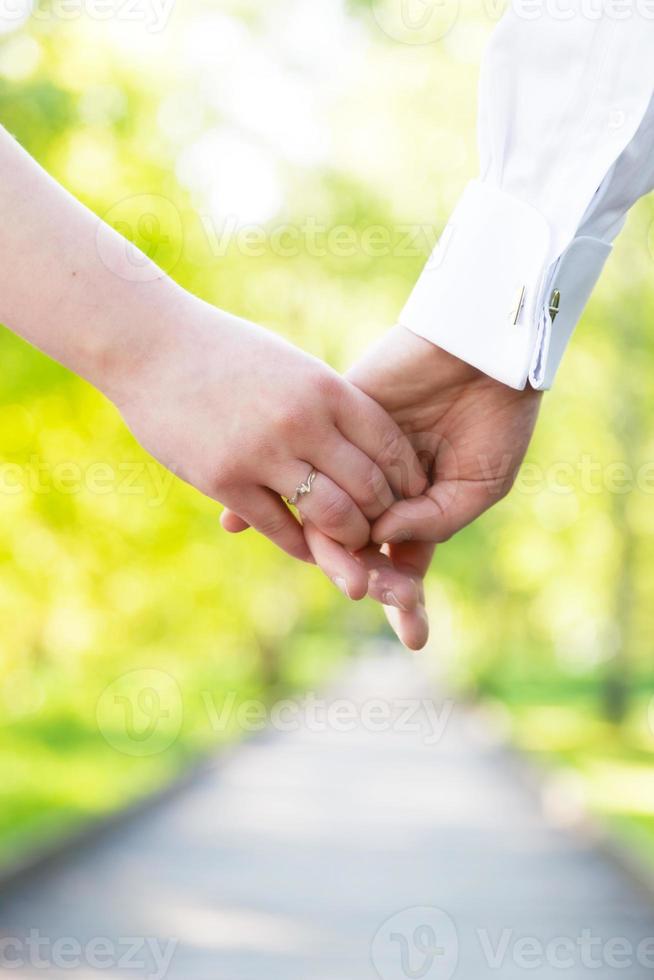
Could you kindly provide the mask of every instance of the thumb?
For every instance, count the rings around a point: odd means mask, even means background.
[[[372,540],[377,543],[389,542],[416,541],[439,543],[445,542],[460,530],[475,519],[499,499],[497,495],[490,492],[486,481],[455,481],[438,481],[421,497],[396,502],[374,524],[372,530]]]

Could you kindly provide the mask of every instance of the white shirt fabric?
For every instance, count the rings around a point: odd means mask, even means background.
[[[645,0],[544,0],[540,7],[537,0],[518,0],[494,31],[481,69],[479,114],[480,177],[467,187],[398,320],[402,325],[513,388],[549,388],[569,340],[632,204],[654,186],[654,1]]]

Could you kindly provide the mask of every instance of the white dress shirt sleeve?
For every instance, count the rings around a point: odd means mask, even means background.
[[[569,340],[631,205],[654,185],[654,7],[618,0],[594,6],[586,0],[538,6],[531,0],[524,0],[524,9],[514,5],[495,30],[484,59],[480,83],[479,137],[481,164],[480,178],[468,185],[399,318],[400,324],[513,388],[549,388]]]

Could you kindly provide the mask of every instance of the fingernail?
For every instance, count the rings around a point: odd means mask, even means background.
[[[383,605],[397,608],[403,611],[409,611],[408,607],[400,602],[395,593],[390,590],[388,590],[382,593],[382,601]]]
[[[345,579],[341,577],[334,577],[333,580],[334,585],[348,598],[351,598],[348,588],[347,583]]]

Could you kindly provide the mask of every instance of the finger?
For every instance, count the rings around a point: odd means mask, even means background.
[[[427,483],[424,471],[409,440],[381,406],[367,395],[351,385],[346,389],[347,393],[340,401],[336,417],[338,427],[344,437],[369,457],[381,469],[398,499],[415,497],[424,491]]]
[[[250,524],[233,511],[227,508],[220,514],[220,522],[223,529],[229,533],[235,534],[240,533],[250,528]]]
[[[316,468],[343,489],[355,501],[368,521],[377,519],[394,503],[396,498],[383,473],[369,458],[344,438],[336,429],[333,436],[327,440],[316,456],[315,462]],[[240,533],[249,526],[228,510],[224,510],[221,520],[223,527],[231,533]]]
[[[389,556],[381,551],[378,546],[370,546],[356,554],[356,558],[368,572],[368,596],[386,606],[392,606],[407,612],[413,611],[423,601],[422,584],[421,579],[411,570],[402,570],[394,565]]]
[[[422,496],[413,500],[396,502],[373,526],[372,537],[375,542],[424,541],[438,543],[446,541],[487,509],[497,499],[490,494],[482,481],[442,481],[435,484]]]
[[[333,583],[348,597],[355,600],[360,600],[368,593],[368,574],[364,566],[352,555],[336,542],[327,536],[318,528],[309,521],[305,521],[304,528],[305,537],[315,562]]]
[[[421,650],[426,644],[429,637],[429,623],[424,603],[424,591],[422,581],[430,565],[435,548],[433,544],[424,542],[407,542],[400,544],[383,546],[395,568],[413,577],[420,590],[420,602],[416,608],[408,612],[391,607],[384,607],[388,621],[402,643],[413,651]]]
[[[416,652],[424,648],[429,638],[429,623],[425,607],[419,604],[414,611],[408,612],[389,606],[384,606],[384,612],[391,627],[403,644],[409,649]]]
[[[389,557],[376,546],[371,546],[352,555],[310,523],[305,521],[305,536],[316,563],[329,578],[351,598],[361,598],[367,593],[370,597],[385,605],[393,605],[406,611],[414,610],[422,598],[421,580],[412,570],[400,571],[394,567]]]
[[[225,501],[243,525],[249,525],[268,538],[280,548],[291,556],[303,561],[312,562],[311,554],[304,537],[303,528],[278,496],[266,488],[253,488],[244,491],[236,498]]]
[[[367,572],[369,597],[385,605],[394,606],[406,612],[414,611],[418,605],[424,605],[424,590],[422,580],[430,564],[434,549],[432,543],[412,542],[392,546],[386,545],[383,552],[378,546],[372,545],[352,555],[309,522],[305,522],[305,537],[317,564],[332,581],[339,576],[347,581],[348,587],[352,582],[352,591],[362,584],[361,567]]]
[[[384,552],[387,553],[395,568],[414,576],[421,586],[421,600],[424,605],[424,589],[422,589],[422,582],[431,564],[436,545],[430,542],[412,541],[407,541],[402,543],[384,545]]]
[[[396,498],[382,470],[359,449],[346,440],[336,429],[331,437],[325,440],[319,451],[314,451],[314,460],[316,468],[331,479],[349,495],[369,521],[377,519],[394,503]]]
[[[340,543],[350,551],[355,551],[365,546],[370,541],[370,525],[361,511],[348,494],[322,472],[317,472],[308,492],[297,497],[296,507],[302,518],[312,522],[329,537]],[[307,481],[312,467],[302,460],[284,467],[280,472],[278,485],[271,488],[283,496],[292,496],[296,488]]]

